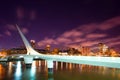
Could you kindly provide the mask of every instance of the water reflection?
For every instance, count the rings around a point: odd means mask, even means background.
[[[21,67],[21,63],[22,62],[18,61],[16,66],[15,75],[15,80],[21,80],[22,72]]]
[[[54,62],[54,66],[53,70],[48,71],[46,61],[42,61],[38,60],[36,61],[34,61],[31,68],[26,68],[24,62],[19,61],[15,62],[9,62],[7,66],[5,66],[2,64],[0,64],[0,80],[68,80],[66,79],[73,80],[87,80],[85,79],[90,80],[120,80],[120,69],[114,68],[110,68],[94,66],[86,65],[76,64],[60,62]],[[94,76],[95,75],[97,76]]]
[[[32,63],[32,66],[30,70],[30,80],[36,80],[35,76],[36,74],[36,66],[37,68],[35,61]]]
[[[54,80],[53,71],[49,71],[48,74],[48,80]]]
[[[6,74],[5,73],[5,67],[4,69],[3,65],[0,64],[0,80],[4,80],[2,79],[4,78]]]
[[[10,77],[12,73],[13,69],[12,71],[13,66],[12,68],[12,62],[9,62],[9,63],[8,67],[9,65],[8,70],[8,76]]]
[[[24,79],[27,80],[25,79],[30,80],[36,80],[36,75],[35,77],[36,71],[35,67],[33,67],[25,69],[24,74],[26,75],[22,77],[24,78],[22,79]]]

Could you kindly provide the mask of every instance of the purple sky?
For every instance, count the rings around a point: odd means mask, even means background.
[[[44,1],[38,0],[19,0],[21,1],[16,0],[12,0],[12,1],[8,0],[4,0],[0,2],[0,49],[5,48],[11,48],[18,47],[22,45],[23,45],[22,41],[19,35],[14,26],[16,23],[20,27],[25,34],[25,35],[29,40],[34,39],[38,48],[44,48],[46,44],[50,44],[52,48],[53,47],[60,47],[58,48],[65,47],[73,47],[78,48],[81,46],[89,46],[93,49],[95,49],[98,45],[98,43],[102,42],[106,44],[106,45],[110,47],[114,47],[116,50],[120,50],[120,6],[118,1],[116,0],[79,0],[81,1],[75,0],[60,0],[62,1],[56,0],[47,0],[49,1],[42,0]]]

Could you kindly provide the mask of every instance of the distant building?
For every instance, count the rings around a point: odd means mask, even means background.
[[[68,51],[68,55],[80,55],[81,53],[78,49],[72,48],[70,48],[66,51]]]
[[[54,54],[58,54],[59,53],[59,49],[58,48],[54,48],[52,52],[50,53]]]
[[[34,49],[36,46],[35,40],[30,40],[31,45]]]
[[[50,45],[46,45],[45,49],[46,51],[46,53],[50,53],[50,50],[51,46]]]
[[[26,48],[11,48],[13,49],[9,49],[8,53],[9,55],[16,54],[27,54],[27,52]]]
[[[107,55],[108,50],[108,46],[104,45],[106,44],[100,43],[98,44],[99,48],[99,55]]]
[[[8,53],[8,50],[4,49],[3,48],[0,52],[0,57],[4,56],[2,57],[4,57],[8,55],[7,51]]]
[[[91,52],[89,47],[83,46],[83,48],[82,46],[80,50],[81,54],[82,55],[86,56],[89,55],[90,51]]]
[[[7,51],[7,55],[18,54],[27,54],[27,52],[26,48],[13,48],[8,50]],[[46,50],[44,49],[34,49],[38,52],[44,54],[46,54]]]
[[[118,57],[119,55],[112,47],[109,51],[109,55],[112,57]]]

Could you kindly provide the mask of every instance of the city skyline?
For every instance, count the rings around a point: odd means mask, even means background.
[[[0,10],[2,11],[0,14],[0,49],[3,48],[9,48],[18,47],[22,45],[24,45],[23,44],[18,33],[16,27],[15,29],[15,24],[18,24],[24,33],[26,37],[30,40],[35,40],[38,48],[42,48],[49,44],[53,47],[71,47],[78,48],[81,46],[89,46],[92,48],[97,47],[98,43],[103,43],[110,47],[114,47],[115,49],[120,50],[120,32],[119,34],[120,26],[120,8],[119,3],[115,0],[109,0],[108,4],[108,0],[104,1],[105,0],[98,1],[98,2],[94,0],[77,1],[71,2],[73,1],[63,1],[37,1],[30,0],[29,2],[27,1],[14,1],[10,3],[8,2],[3,1],[0,6]]]

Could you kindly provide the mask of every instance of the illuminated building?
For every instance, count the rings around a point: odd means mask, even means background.
[[[90,51],[90,48],[88,47],[81,47],[80,51],[82,55],[86,56],[89,55]]]
[[[101,43],[97,44],[99,45],[99,55],[109,55],[107,54],[108,52],[108,46],[104,45],[106,44]]]
[[[99,48],[99,52],[102,53],[103,53],[103,45],[105,44],[102,43],[100,43],[98,44]]]
[[[50,50],[51,46],[50,45],[46,45],[45,49],[46,51],[46,53],[50,53]]]
[[[26,54],[27,52],[26,48],[13,48],[8,50],[10,51],[8,53],[9,55],[14,54]]]
[[[4,50],[0,51],[0,56],[6,55],[19,54],[27,54],[27,52],[26,48],[22,48],[24,47],[20,48],[22,47],[18,48],[13,48],[6,50],[2,51]],[[35,49],[36,51],[41,53],[44,54],[46,53],[46,50],[44,49]]]
[[[7,55],[9,54],[7,54],[8,50],[4,49],[0,51],[0,56],[4,56],[5,57]]]
[[[118,56],[117,52],[113,49],[111,47],[110,52],[110,56],[113,57],[117,57]]]
[[[35,47],[35,40],[30,40],[31,45],[34,49]]]
[[[58,54],[59,53],[59,49],[58,48],[54,48],[52,52],[52,54]]]
[[[67,49],[69,50],[64,51],[63,55],[64,54],[66,54],[66,51],[68,55],[80,55],[81,53],[81,52],[77,50],[79,49],[72,48]]]

